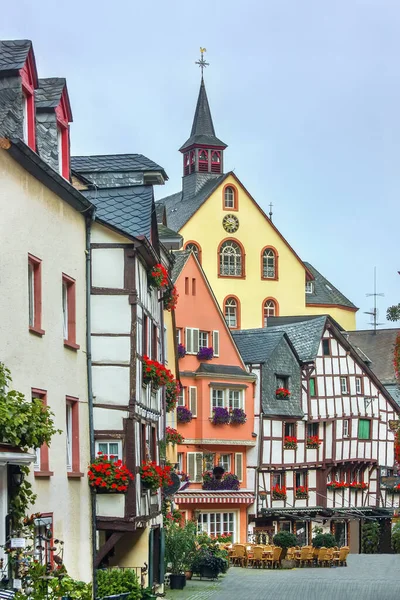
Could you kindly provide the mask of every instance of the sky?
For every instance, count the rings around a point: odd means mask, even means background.
[[[134,0],[69,0],[65,3],[48,0],[0,0],[0,39],[32,39],[40,77],[66,76],[74,120],[71,129],[72,154],[142,153],[163,166],[170,178],[165,186],[156,188],[156,198],[181,190],[182,160],[178,149],[189,136],[200,82],[200,69],[195,64],[201,46],[207,48],[205,82],[217,136],[229,145],[225,153],[225,170],[233,170],[265,212],[272,201],[274,223],[303,260],[309,262],[358,306],[357,328],[370,329],[370,317],[364,313],[373,307],[373,299],[365,294],[374,292],[374,266],[377,274],[379,320],[386,328],[394,325],[385,320],[386,307],[400,302],[400,259],[397,255],[400,208],[400,74],[400,3],[396,0],[204,0],[196,3],[180,0],[141,2]]]

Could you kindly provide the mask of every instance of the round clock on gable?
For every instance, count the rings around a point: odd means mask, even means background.
[[[239,227],[239,221],[238,219],[235,215],[229,214],[225,216],[224,217],[222,223],[225,230],[230,233],[233,233],[237,231]]]

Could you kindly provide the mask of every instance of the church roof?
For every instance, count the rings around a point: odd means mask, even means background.
[[[202,77],[199,94],[190,136],[180,149],[182,151],[194,145],[198,144],[210,146],[216,146],[226,148],[226,144],[216,137],[210,109],[204,82]]]
[[[314,288],[312,294],[306,294],[306,305],[313,305],[318,304],[325,305],[338,305],[350,308],[355,310],[359,309],[318,271],[309,262],[304,262],[305,265],[312,274],[314,278]]]

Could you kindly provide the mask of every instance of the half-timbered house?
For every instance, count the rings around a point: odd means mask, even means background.
[[[268,328],[235,332],[234,338],[247,365],[259,376],[262,420],[259,442],[257,505],[254,529],[271,535],[278,530],[294,531],[301,544],[311,540],[313,527],[317,525],[332,531],[340,544],[349,543],[353,552],[359,552],[361,523],[372,518],[380,519],[383,531],[390,531],[390,519],[394,507],[399,507],[399,496],[381,485],[381,478],[394,466],[394,436],[389,423],[398,417],[399,408],[391,396],[344,336],[337,325],[330,317],[322,316],[304,320],[293,318],[271,319]],[[390,540],[390,534],[382,537]]]
[[[75,184],[96,207],[96,218],[91,231],[91,369],[93,385],[93,423],[96,451],[122,459],[134,477],[134,485],[130,485],[126,494],[114,494],[96,497],[96,524],[99,542],[95,562],[95,566],[104,565],[126,567],[149,565],[149,583],[153,585],[163,581],[161,492],[152,493],[142,485],[139,469],[142,463],[149,460],[160,463],[159,442],[164,437],[165,413],[163,390],[143,383],[143,357],[147,356],[163,365],[166,359],[162,295],[160,290],[150,284],[149,271],[161,261],[152,184],[165,181],[166,175],[162,168],[141,155],[73,157],[72,162]]]

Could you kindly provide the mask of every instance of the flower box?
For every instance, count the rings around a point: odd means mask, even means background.
[[[213,414],[210,420],[214,425],[227,424],[230,422],[230,415],[228,409],[223,407],[217,407],[213,408]]]
[[[123,518],[125,513],[125,494],[96,494],[96,517],[114,517]]]
[[[239,408],[235,408],[230,411],[230,423],[235,425],[238,424],[244,424],[246,421],[247,416],[243,410]]]
[[[203,481],[202,490],[238,490],[240,487],[240,483],[238,478],[235,474],[229,473],[224,473],[221,479],[218,479],[214,476],[212,471],[206,471],[203,475]]]
[[[148,274],[148,280],[149,286],[154,287],[160,289],[166,288],[168,285],[168,274],[166,268],[161,264],[156,264],[151,270]]]
[[[170,474],[171,468],[170,466],[160,467],[156,462],[152,461],[143,461],[140,470],[141,481],[144,488],[149,489],[153,492],[156,492],[159,488],[163,486],[167,486],[171,484]]]
[[[177,409],[177,419],[178,423],[190,423],[193,417],[192,412],[184,406],[178,406]]]
[[[330,489],[348,489],[346,488],[354,489],[359,489],[363,490],[368,489],[368,484],[364,482],[352,482],[350,483],[342,481],[332,481],[327,483],[327,488]]]
[[[309,497],[308,494],[308,488],[304,486],[299,486],[298,488],[297,486],[295,493],[295,497],[298,499],[305,499]]]
[[[197,354],[197,358],[200,360],[210,360],[214,357],[214,352],[212,347],[206,348],[208,347],[201,347]]]
[[[390,488],[385,488],[387,492],[395,494],[400,494],[400,484],[399,484],[394,487]]]
[[[289,390],[285,388],[281,387],[281,388],[276,389],[276,397],[279,398],[286,398],[290,396],[291,394]]]
[[[172,445],[181,444],[184,442],[184,437],[175,429],[171,427],[167,426],[166,429],[166,443],[171,443]]]
[[[184,358],[186,355],[186,349],[184,345],[179,343],[177,349],[178,359]]]
[[[272,499],[275,500],[285,500],[287,496],[286,489],[286,487],[284,486],[275,485],[272,489]]]
[[[287,449],[297,449],[297,438],[293,436],[285,436],[284,441],[284,448]]]
[[[116,460],[117,457],[112,455],[105,455],[100,451],[97,458],[90,465],[88,471],[88,478],[90,487],[94,488],[96,492],[104,494],[111,494],[113,495],[125,493],[128,489],[129,481],[134,479],[133,475],[121,460]]]
[[[318,436],[311,436],[306,438],[306,446],[307,448],[318,449],[322,442],[322,440],[320,440]]]

